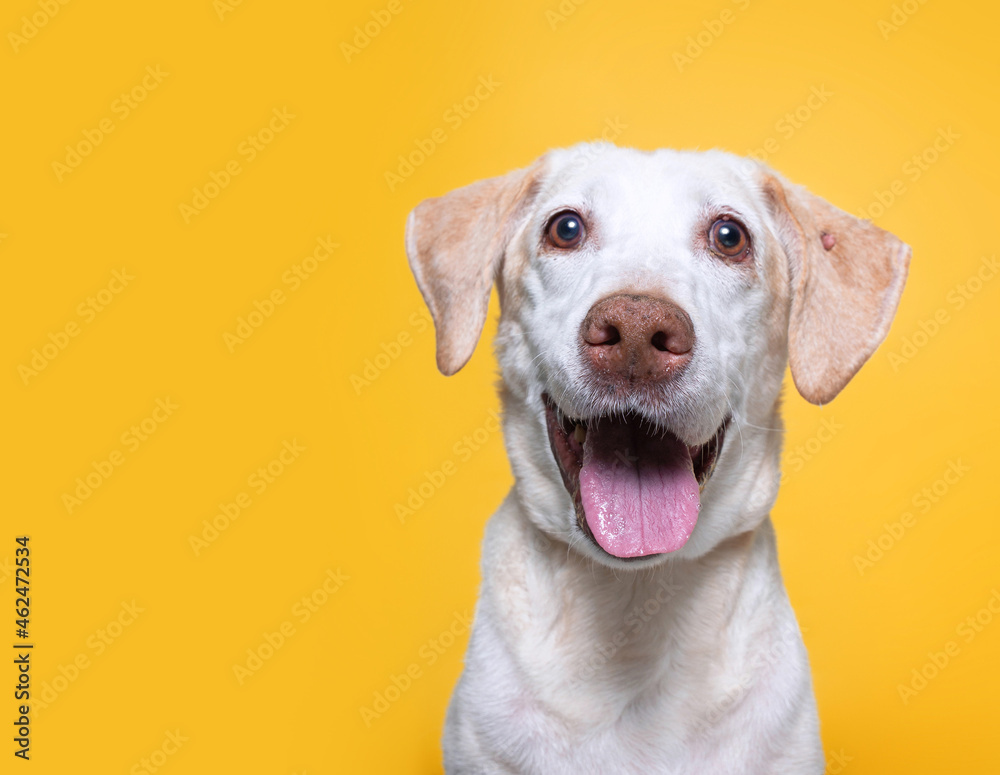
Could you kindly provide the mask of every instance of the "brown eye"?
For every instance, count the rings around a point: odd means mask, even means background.
[[[569,249],[578,246],[584,239],[585,231],[581,217],[575,211],[565,211],[554,216],[549,223],[546,230],[546,235],[551,244],[562,249]]]
[[[728,258],[739,258],[745,253],[748,247],[748,238],[745,231],[741,225],[734,221],[726,219],[721,219],[714,222],[711,227],[709,233],[710,246],[713,251]]]

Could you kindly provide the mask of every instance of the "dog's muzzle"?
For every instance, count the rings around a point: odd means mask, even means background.
[[[677,380],[691,361],[696,336],[689,315],[674,302],[638,294],[618,294],[599,301],[587,314],[580,329],[580,348],[591,393],[599,395],[605,406],[649,404],[650,412],[595,412],[595,416],[574,418],[565,414],[547,394],[543,396],[550,445],[566,487],[574,503],[579,528],[606,553],[624,560],[677,551],[686,544],[695,526],[701,506],[701,496],[721,452],[727,420],[704,445],[688,446],[656,419],[656,399]]]

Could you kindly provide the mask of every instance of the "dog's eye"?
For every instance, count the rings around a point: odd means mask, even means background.
[[[565,211],[554,216],[550,221],[546,230],[546,235],[548,239],[554,246],[564,249],[574,248],[582,242],[585,235],[585,231],[582,220],[578,213],[571,211]]]
[[[748,243],[748,237],[742,226],[734,221],[726,219],[721,219],[714,222],[710,229],[709,236],[710,246],[713,251],[728,258],[737,258],[747,251]]]

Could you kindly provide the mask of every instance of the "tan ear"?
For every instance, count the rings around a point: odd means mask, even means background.
[[[898,305],[907,274],[911,248],[893,235],[832,205],[799,186],[784,181],[774,174],[765,174],[763,189],[774,209],[781,239],[789,259],[792,296],[788,335],[789,361],[794,383],[802,396],[816,405],[831,401],[844,387],[885,338]]]
[[[406,228],[406,249],[410,266],[422,295],[431,313],[436,331],[437,365],[442,373],[449,376],[460,370],[471,357],[485,325],[491,289],[519,216],[536,193],[542,164],[540,160],[530,167],[468,185],[440,197],[425,200],[410,213]]]

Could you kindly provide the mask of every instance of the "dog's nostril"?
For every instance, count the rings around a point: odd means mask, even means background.
[[[651,343],[654,348],[659,351],[664,352],[668,351],[667,342],[667,334],[662,331],[658,331],[651,337]]]
[[[621,336],[619,331],[614,325],[606,324],[592,328],[586,339],[587,343],[593,346],[608,345],[613,345],[618,344],[621,340]]]

